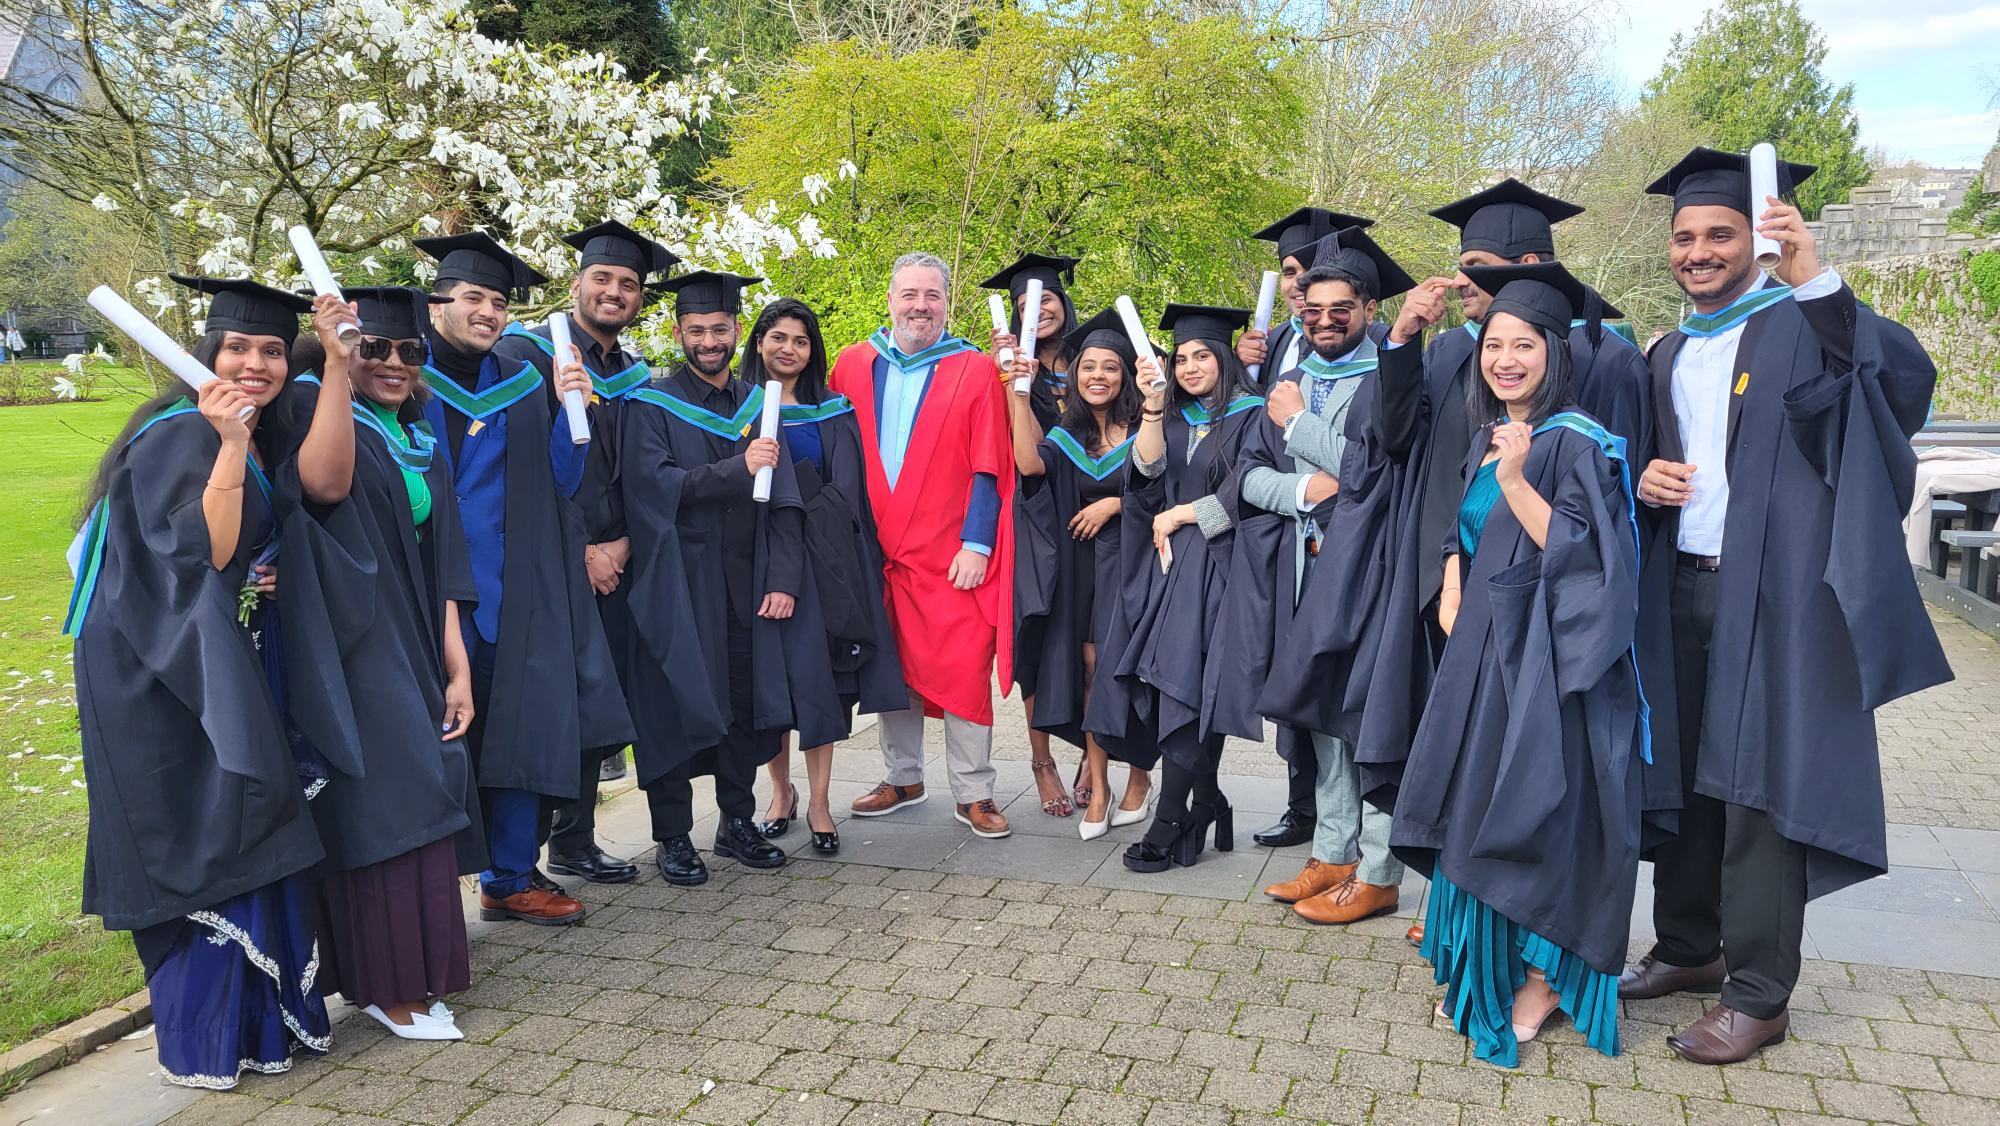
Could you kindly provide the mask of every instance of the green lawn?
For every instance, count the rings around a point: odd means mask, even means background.
[[[60,631],[71,583],[64,557],[88,477],[107,444],[140,400],[129,393],[100,402],[0,408],[0,647],[0,816],[0,1051],[139,989],[143,977],[127,936],[105,933],[97,919],[78,915],[86,818],[69,642]]]

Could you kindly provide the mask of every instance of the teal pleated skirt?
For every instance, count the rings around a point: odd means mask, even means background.
[[[1511,1019],[1515,992],[1526,982],[1529,970],[1539,970],[1558,996],[1559,1005],[1593,1048],[1611,1057],[1619,1054],[1617,978],[1589,966],[1579,956],[1525,929],[1455,885],[1437,868],[1433,874],[1424,936],[1420,952],[1433,965],[1435,981],[1447,987],[1444,1008],[1456,1029],[1472,1041],[1477,1058],[1505,1067],[1518,1066],[1518,1046]]]

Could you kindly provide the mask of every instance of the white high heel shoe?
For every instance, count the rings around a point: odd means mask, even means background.
[[[1110,820],[1093,822],[1086,819],[1079,819],[1079,833],[1082,840],[1087,841],[1098,839],[1107,833],[1111,824],[1116,822]]]
[[[1126,810],[1114,806],[1109,813],[1108,822],[1109,827],[1118,827],[1148,820],[1151,815],[1157,793],[1157,788],[1150,788],[1141,806],[1135,810]]]

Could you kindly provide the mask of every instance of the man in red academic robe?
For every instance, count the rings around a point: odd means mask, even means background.
[[[851,399],[863,430],[869,496],[885,561],[885,600],[901,653],[912,706],[878,718],[887,778],[852,806],[856,816],[879,816],[925,800],[922,745],[925,716],[943,716],[946,736],[946,760],[956,819],[984,838],[1006,837],[1012,831],[993,800],[991,692],[996,660],[1001,684],[1012,682],[1012,473],[1006,408],[998,368],[972,345],[946,333],[950,277],[949,265],[932,255],[913,252],[896,260],[887,297],[892,326],[842,351],[832,372],[833,389]]]

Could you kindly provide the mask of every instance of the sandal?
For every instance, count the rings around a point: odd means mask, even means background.
[[[1063,793],[1057,766],[1053,759],[1031,760],[1031,770],[1037,775],[1037,789],[1041,791],[1041,775],[1047,773],[1056,784],[1058,796],[1053,798],[1043,797],[1041,803],[1042,810],[1047,816],[1067,818],[1073,814],[1075,808],[1069,796]]]

